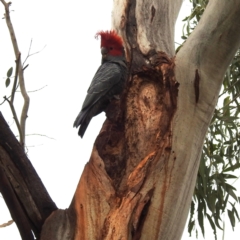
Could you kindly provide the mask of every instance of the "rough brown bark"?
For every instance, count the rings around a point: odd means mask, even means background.
[[[135,15],[137,8],[150,9],[140,1],[126,1],[122,4],[123,10],[121,18],[120,27],[115,27],[122,35],[125,40],[127,54],[129,61],[130,75],[127,87],[120,103],[113,103],[106,112],[108,118],[104,124],[102,130],[95,143],[90,161],[86,166],[83,173],[70,208],[74,208],[77,212],[77,230],[73,239],[158,239],[161,223],[164,218],[164,203],[169,183],[171,179],[176,157],[175,153],[172,149],[172,123],[177,107],[178,84],[174,76],[174,60],[165,53],[157,50],[164,50],[173,57],[173,42],[168,40],[173,38],[174,25],[171,25],[171,29],[167,36],[161,38],[161,44],[156,38],[152,38],[154,29],[145,32],[149,42],[143,41],[138,28],[149,28],[140,16]],[[177,15],[173,6],[180,6],[180,1],[167,3],[162,0],[162,5],[158,2],[153,2],[148,17],[150,26],[154,26],[163,16],[167,17],[171,11],[173,20]],[[143,232],[144,226],[149,223],[145,220],[152,214],[151,206],[154,198],[159,199],[159,195],[161,196],[156,207],[158,213],[157,228]],[[117,113],[111,115],[112,109],[119,109]],[[152,16],[155,6],[157,10],[156,15]],[[160,8],[166,4],[170,8]],[[156,190],[159,181],[160,190]],[[157,30],[156,35],[161,33]],[[168,11],[167,15],[164,10]]]
[[[32,228],[22,207],[15,194],[2,166],[0,166],[0,182],[1,180],[0,189],[1,193],[3,197],[4,198],[8,208],[9,209],[13,219],[14,219],[16,224],[18,227],[22,239],[27,240],[33,240],[34,238],[30,228]],[[0,147],[0,157],[2,161],[2,159],[6,159],[10,158],[6,154],[4,150]]]
[[[28,233],[33,236],[31,230],[34,232],[35,236],[39,236],[41,231],[42,225],[51,212],[57,209],[56,205],[51,199],[32,165],[25,154],[22,147],[9,128],[0,111],[0,164],[2,181],[0,181],[0,188],[4,198],[8,206],[13,219],[16,223],[21,233],[27,234]],[[22,238],[25,239],[32,239],[30,238]]]
[[[95,143],[91,159],[85,168],[76,192],[73,202],[71,206],[77,210],[77,226],[81,226],[75,235],[75,239],[140,239],[142,228],[152,198],[155,193],[155,186],[160,175],[164,177],[165,184],[161,192],[162,197],[165,195],[166,185],[171,177],[171,170],[175,162],[167,164],[169,157],[174,155],[171,149],[172,128],[171,127],[172,120],[176,109],[178,86],[174,78],[173,69],[174,65],[172,60],[168,59],[168,63],[165,63],[167,57],[161,53],[159,53],[155,63],[152,67],[136,74],[130,80],[125,94],[124,101],[120,105],[118,114],[114,114],[115,118],[108,118],[104,124],[103,128]],[[107,110],[107,116],[112,108],[116,109],[116,103]],[[161,59],[165,59],[163,63],[159,63]],[[163,204],[160,209],[160,215],[163,207]]]
[[[239,29],[239,15],[240,8],[236,1],[223,1],[220,5],[212,1],[201,20],[203,28],[192,34],[192,43],[191,36],[175,59],[170,59],[173,55],[173,38],[163,34],[169,28],[170,34],[174,28],[172,21],[161,21],[163,15],[167,20],[170,15],[175,19],[176,8],[182,1],[115,1],[119,6],[114,11],[113,25],[124,38],[130,69],[129,83],[116,119],[108,118],[105,123],[101,132],[95,143],[90,161],[86,166],[80,181],[71,207],[76,208],[78,229],[74,239],[180,239],[185,224],[195,182],[204,137],[215,106],[224,73],[240,41],[239,33],[231,37],[227,33],[233,34],[232,29]],[[228,57],[215,62],[225,68],[213,78],[213,74],[206,69],[208,59],[217,58],[222,55],[217,45],[212,46],[207,44],[213,39],[212,44],[216,43],[218,34],[221,39],[226,38],[221,43]],[[220,14],[224,8],[228,9],[228,25],[223,24],[225,17]],[[209,42],[198,38],[194,35],[203,34],[208,36]],[[203,63],[196,67],[195,59]],[[210,19],[214,14],[217,25]],[[229,10],[235,8],[237,3],[237,9],[234,13]],[[229,41],[234,42],[230,45],[224,44]],[[208,83],[210,77],[215,83]],[[203,25],[206,25],[211,22],[205,30]],[[213,91],[208,84],[215,87]],[[153,37],[154,32],[158,38]],[[211,54],[207,53],[206,48]],[[177,98],[177,89],[179,93]]]
[[[90,160],[86,165],[69,209],[65,210],[57,210],[54,204],[46,193],[40,181],[28,160],[13,140],[8,138],[8,127],[0,122],[0,145],[5,152],[1,156],[1,178],[0,187],[8,186],[12,192],[7,193],[9,203],[17,201],[21,202],[23,211],[18,210],[12,214],[16,218],[17,214],[26,218],[28,223],[31,222],[31,228],[41,232],[41,240],[54,239],[58,240],[73,239],[125,239],[162,239],[175,240],[180,239],[185,223],[195,183],[204,136],[213,112],[225,70],[240,43],[240,2],[236,0],[211,1],[198,26],[175,58],[173,44],[174,23],[182,1],[178,0],[147,1],[133,0],[115,0],[113,26],[123,36],[129,63],[129,77],[126,89],[120,101],[112,102],[106,112],[108,118],[95,142]],[[22,232],[29,233],[29,224],[18,225]],[[18,182],[22,189],[18,191],[14,182]],[[9,171],[9,165],[13,172]]]

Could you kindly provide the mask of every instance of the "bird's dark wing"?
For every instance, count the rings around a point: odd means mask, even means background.
[[[106,95],[108,91],[110,91],[114,85],[118,84],[121,80],[121,69],[119,65],[119,64],[111,62],[106,62],[100,66],[95,75],[88,90],[87,95],[83,103],[82,110],[83,110],[92,106],[102,97]]]

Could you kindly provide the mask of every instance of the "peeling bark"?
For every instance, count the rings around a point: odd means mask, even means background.
[[[211,100],[210,105],[206,105],[204,99],[206,92],[206,76],[201,64],[194,64],[196,59],[204,61],[203,54],[210,45],[204,45],[201,38],[196,39],[196,44],[202,44],[200,48],[196,48],[187,41],[174,60],[173,37],[174,24],[181,1],[127,1],[115,1],[116,7],[113,12],[113,26],[124,38],[130,73],[128,84],[121,103],[113,103],[109,109],[118,109],[115,117],[108,117],[95,143],[91,159],[85,168],[71,206],[77,210],[77,226],[85,226],[76,232],[75,239],[180,239],[185,223],[195,183],[203,141],[214,108],[221,83],[221,79],[216,81],[214,91],[206,97]],[[236,25],[231,28],[238,29],[237,10],[229,21],[236,21]],[[215,32],[210,28],[208,33],[211,40],[211,34],[218,34],[215,28]],[[236,37],[235,44],[239,44],[240,37]],[[224,69],[218,76],[223,78]],[[190,51],[184,52],[188,47],[192,47]],[[213,77],[212,73],[208,72],[208,77]],[[115,116],[107,111],[107,116]],[[225,25],[225,31],[230,28]],[[170,16],[173,20],[167,21]],[[229,55],[233,56],[233,50]],[[225,0],[223,5],[228,4]],[[203,15],[201,22],[205,19]]]
[[[10,207],[13,211],[12,216],[16,219],[21,215],[25,223],[17,225],[22,233],[27,235],[30,229],[37,229],[37,234],[41,231],[41,240],[54,239],[58,240],[73,239],[113,240],[126,239],[162,239],[175,240],[180,239],[186,220],[195,183],[204,137],[214,109],[224,73],[240,42],[240,1],[233,0],[210,1],[208,6],[198,26],[174,58],[173,37],[174,25],[182,0],[150,0],[146,1],[134,0],[115,0],[115,7],[113,13],[113,26],[124,39],[129,66],[129,76],[128,83],[120,101],[113,101],[106,111],[107,118],[100,133],[95,142],[90,160],[85,167],[70,207],[66,210],[58,210],[45,191],[40,180],[22,150],[9,134],[9,129],[0,117],[0,150],[5,151],[0,156],[0,187],[2,192],[5,185],[9,191],[6,197]],[[21,186],[21,190],[16,189],[17,182]],[[16,212],[10,203],[16,204]],[[32,239],[28,235],[25,239]]]
[[[115,0],[114,5],[112,22],[113,28],[117,30],[122,36],[126,45],[127,53],[128,58],[133,57],[137,57],[136,54],[135,49],[139,49],[143,55],[147,55],[152,50],[164,52],[171,57],[175,56],[174,39],[175,24],[180,8],[182,4],[182,0],[150,0],[146,1],[134,0]]]
[[[169,181],[171,181],[171,170],[174,166],[174,157],[172,162],[168,163],[170,157],[175,155],[172,151],[172,123],[177,104],[178,84],[174,77],[174,62],[162,53],[160,53],[151,58],[151,69],[149,64],[141,70],[137,69],[132,71],[137,73],[132,75],[123,97],[121,103],[113,102],[106,112],[107,116],[111,115],[105,122],[101,132],[96,140],[91,159],[85,168],[79,184],[71,207],[75,208],[77,212],[77,226],[85,226],[78,230],[74,239],[140,239],[145,219],[149,213],[149,207],[151,204],[151,200],[154,195],[157,182],[160,176],[163,176],[164,182],[161,192],[161,197],[160,215],[163,215],[164,199]],[[118,105],[119,112],[114,115],[110,114],[113,108],[115,110]],[[160,216],[160,223],[163,216]],[[92,226],[99,226],[93,229]]]

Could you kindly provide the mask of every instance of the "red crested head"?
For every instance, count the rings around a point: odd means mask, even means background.
[[[113,30],[109,31],[101,31],[96,34],[96,38],[99,36],[101,36],[101,48],[105,48],[107,51],[109,55],[115,56],[119,56],[123,55],[123,41],[121,37]]]

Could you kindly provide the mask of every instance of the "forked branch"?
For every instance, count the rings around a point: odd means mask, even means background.
[[[0,0],[4,6],[5,8],[5,12],[4,16],[5,16],[6,23],[8,27],[12,43],[16,59],[19,59],[19,68],[18,72],[20,89],[22,95],[24,99],[24,102],[21,115],[20,124],[21,131],[22,135],[22,139],[20,139],[20,142],[23,147],[24,147],[25,143],[25,135],[26,123],[28,108],[29,110],[30,99],[28,95],[25,87],[25,83],[24,79],[22,63],[19,49],[16,37],[13,26],[11,22],[10,14],[9,9],[11,2],[7,2],[3,0]]]

